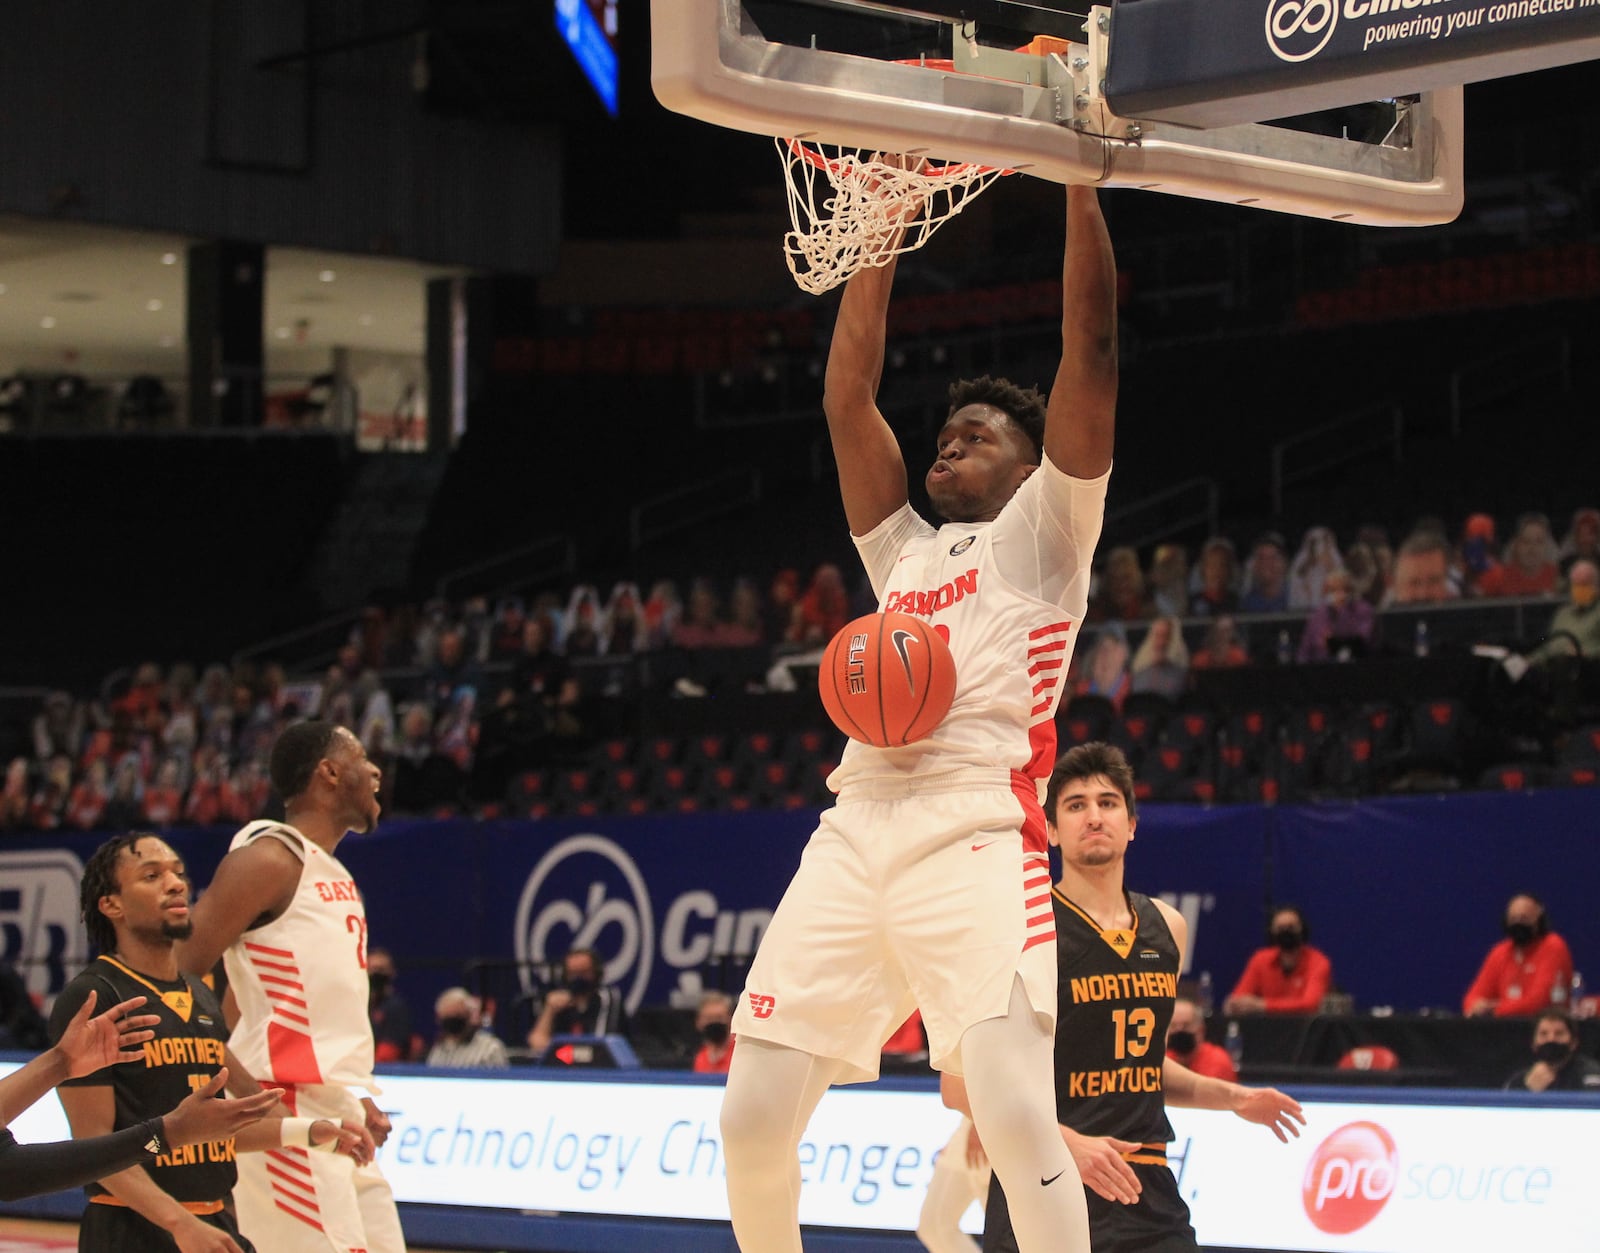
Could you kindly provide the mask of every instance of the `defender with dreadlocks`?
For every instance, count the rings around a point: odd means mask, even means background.
[[[75,1138],[95,1137],[142,1124],[180,1104],[193,1091],[215,1091],[226,1083],[236,1094],[257,1095],[263,1089],[230,1052],[220,1007],[206,984],[179,972],[175,944],[189,934],[189,881],[177,852],[155,835],[137,833],[111,838],[90,857],[79,898],[86,929],[99,956],[62,991],[51,1012],[51,1038],[61,1040],[90,996],[113,1006],[141,997],[155,1022],[139,1062],[109,1066],[63,1084],[59,1093]],[[80,1224],[80,1249],[103,1253],[247,1253],[253,1246],[239,1232],[231,1197],[238,1151],[320,1148],[366,1161],[373,1147],[361,1124],[284,1117],[280,1107],[270,1116],[228,1138],[181,1146],[158,1143],[151,1161],[113,1173],[88,1187],[89,1201]]]

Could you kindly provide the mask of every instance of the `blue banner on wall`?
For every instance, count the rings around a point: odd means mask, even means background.
[[[1498,931],[1503,904],[1517,890],[1540,894],[1581,969],[1600,954],[1600,918],[1593,909],[1600,789],[1527,794],[1477,794],[1307,806],[1145,807],[1128,859],[1128,886],[1170,900],[1191,924],[1190,975],[1210,971],[1220,1000],[1261,943],[1270,900],[1292,901],[1305,909],[1319,947],[1331,957],[1337,984],[1364,1006],[1457,1006]],[[630,1007],[692,1000],[702,986],[740,987],[743,971],[801,855],[816,815],[784,812],[608,817],[544,821],[392,821],[370,837],[350,836],[338,849],[366,895],[371,943],[395,954],[406,994],[417,1010],[476,962],[487,962],[503,976],[502,1000],[533,990],[540,970],[575,944],[597,948]],[[0,955],[24,967],[33,991],[49,998],[88,957],[77,909],[78,877],[99,836],[13,837],[0,852]],[[180,830],[169,835],[202,890],[227,846],[230,831]]]

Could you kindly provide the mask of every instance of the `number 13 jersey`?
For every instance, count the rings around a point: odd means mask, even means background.
[[[1162,1077],[1166,1031],[1172,1015],[1179,968],[1178,949],[1162,913],[1148,897],[1130,892],[1126,894],[1135,925],[1130,929],[1104,930],[1057,889],[1052,889],[1059,975],[1055,1058],[1057,1121],[1084,1135],[1108,1135],[1150,1146],[1163,1146],[1174,1137],[1165,1112]]]
[[[367,1012],[369,989],[366,967],[366,920],[361,896],[350,874],[339,861],[286,823],[265,821],[247,824],[232,839],[230,851],[262,838],[279,840],[302,862],[299,883],[289,905],[277,919],[246,931],[225,954],[227,975],[241,1014],[229,1043],[239,1059],[256,1077],[285,1083],[363,1086],[373,1091],[374,1042]]]

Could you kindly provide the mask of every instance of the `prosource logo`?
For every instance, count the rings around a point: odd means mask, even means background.
[[[1334,1130],[1314,1151],[1303,1178],[1302,1197],[1307,1217],[1320,1230],[1334,1235],[1357,1231],[1372,1221],[1393,1195],[1398,1179],[1398,1157],[1395,1142],[1384,1127],[1369,1121],[1357,1121]]]
[[[1327,46],[1337,28],[1338,0],[1271,0],[1266,9],[1265,26],[1267,42],[1276,57],[1288,62],[1302,62],[1310,59]]]

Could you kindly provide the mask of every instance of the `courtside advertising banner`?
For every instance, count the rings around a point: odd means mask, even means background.
[[[1174,1110],[1170,1160],[1202,1244],[1238,1248],[1374,1253],[1435,1253],[1442,1249],[1594,1249],[1600,1243],[1600,1108],[1454,1095],[1445,1103],[1308,1100],[1304,1135],[1284,1146],[1265,1129],[1222,1112]],[[410,1073],[384,1076],[381,1102],[395,1126],[379,1158],[400,1202],[506,1210],[722,1221],[727,1217],[722,1149],[717,1126],[722,1087],[663,1075],[648,1081],[447,1077]],[[820,1227],[913,1231],[936,1156],[957,1125],[930,1085],[901,1083],[834,1089],[824,1097],[801,1145],[803,1224]],[[15,1121],[12,1128],[24,1143],[66,1138],[69,1132],[58,1102],[45,1098]],[[963,1226],[982,1230],[976,1205]]]

